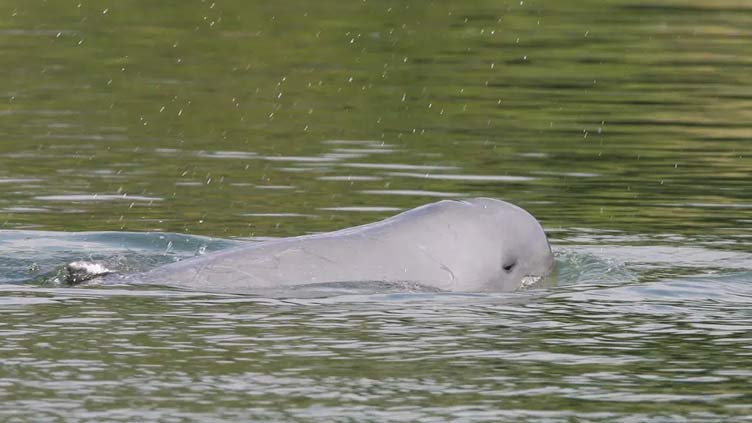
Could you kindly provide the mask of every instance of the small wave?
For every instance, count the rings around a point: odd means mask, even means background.
[[[586,244],[555,247],[556,268],[553,274],[525,290],[524,295],[563,296],[569,298],[608,298],[633,300],[682,298],[715,298],[719,301],[750,301],[752,297],[752,255],[743,252],[719,250],[700,246],[598,245]],[[230,240],[169,233],[93,232],[72,233],[35,231],[0,231],[0,284],[32,284],[40,286],[59,286],[65,279],[67,263],[76,262],[99,266],[120,274],[131,274],[145,271],[155,267],[208,252],[259,240]],[[326,297],[359,298],[398,295],[400,302],[415,295],[422,297],[447,294],[406,282],[368,282],[307,285],[298,287],[254,292],[249,294],[274,298],[321,298]],[[467,298],[474,301],[516,297],[524,292],[508,294],[474,294]],[[324,210],[367,212],[393,211],[391,208],[359,207],[338,207]]]
[[[197,236],[163,233],[109,232],[75,232],[23,231],[9,230],[0,232],[0,284],[32,283],[37,284],[53,281],[61,274],[68,263],[79,261],[96,263],[118,272],[137,272],[185,258],[235,245],[241,241],[219,239]]]

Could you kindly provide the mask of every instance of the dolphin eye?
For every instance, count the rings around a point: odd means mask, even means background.
[[[502,267],[505,272],[511,272],[517,263],[516,260],[515,261],[505,264]]]

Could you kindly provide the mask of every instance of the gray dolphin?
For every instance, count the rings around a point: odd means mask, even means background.
[[[477,198],[462,201],[445,200],[425,205],[377,222],[327,233],[285,238],[232,248],[162,266],[150,271],[125,277],[124,282],[164,285],[208,292],[241,293],[343,282],[407,282],[445,291],[480,292],[502,292],[513,291],[549,274],[553,267],[554,259],[545,233],[534,217],[521,208],[506,202],[489,198]]]

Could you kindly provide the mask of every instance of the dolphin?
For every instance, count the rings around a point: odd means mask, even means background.
[[[455,292],[508,292],[523,288],[548,275],[553,269],[554,259],[545,233],[538,221],[524,209],[504,201],[490,198],[476,198],[465,200],[444,200],[415,208],[377,222],[330,232],[253,243],[179,261],[144,272],[120,277],[121,283],[140,283],[175,287],[206,292],[248,293],[321,284],[382,282],[393,283],[410,283],[437,290]]]

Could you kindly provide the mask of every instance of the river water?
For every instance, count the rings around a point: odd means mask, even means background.
[[[752,97],[752,7],[742,0],[472,1],[247,2],[236,0],[177,2],[52,0],[0,2],[0,422],[170,422],[305,421],[752,422]],[[506,294],[488,295],[341,289],[326,295],[271,298],[209,294],[154,287],[66,288],[53,283],[65,263],[75,260],[99,261],[126,273],[246,242],[332,230],[374,221],[427,202],[476,196],[496,197],[519,204],[538,217],[550,237],[558,268],[547,287]]]

